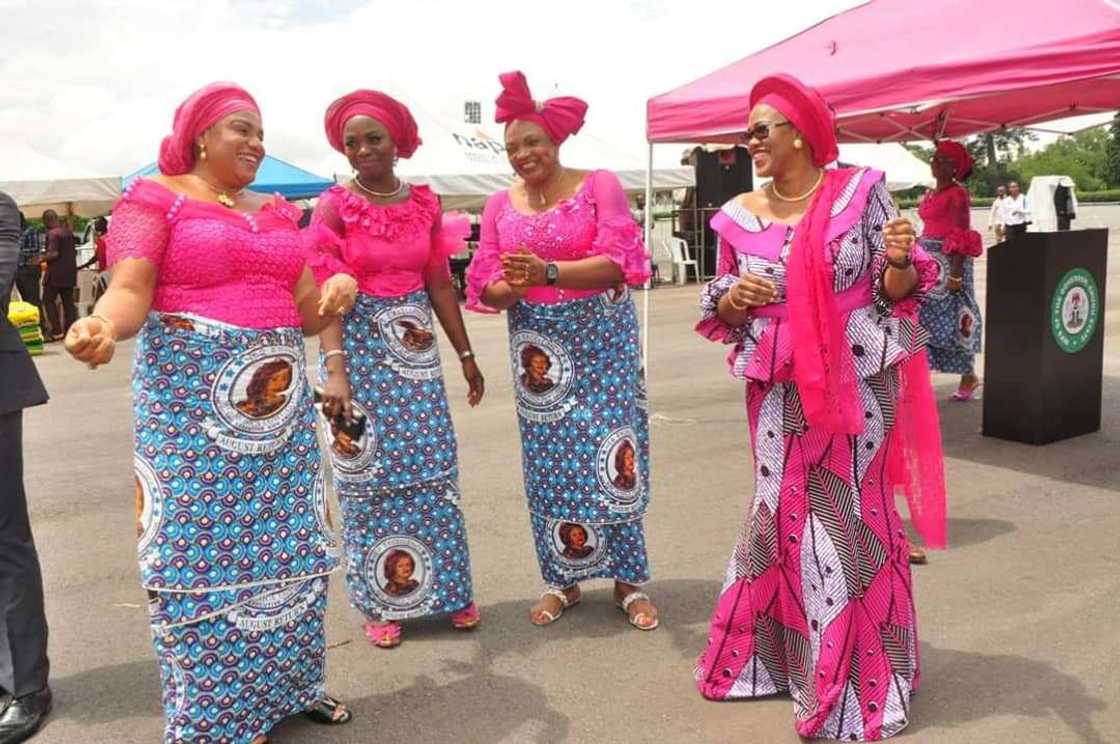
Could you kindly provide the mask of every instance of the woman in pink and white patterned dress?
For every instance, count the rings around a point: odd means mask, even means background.
[[[939,433],[920,327],[913,318],[919,301],[935,277],[936,266],[914,242],[913,227],[898,217],[881,173],[867,169],[824,169],[837,155],[833,115],[818,94],[791,77],[777,76],[761,80],[752,92],[748,142],[758,173],[773,178],[765,187],[729,201],[711,221],[720,238],[719,275],[704,289],[699,333],[712,340],[735,345],[729,359],[732,375],[744,380],[755,470],[753,512],[734,551],[711,622],[709,643],[696,668],[698,688],[710,700],[729,700],[789,692],[794,699],[797,733],[806,737],[859,741],[886,738],[908,725],[909,698],[919,682],[916,624],[906,534],[894,505],[894,484],[906,485],[915,524],[932,547],[944,545],[944,500]]]

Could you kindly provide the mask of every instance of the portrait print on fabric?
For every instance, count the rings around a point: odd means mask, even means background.
[[[546,393],[555,387],[555,381],[548,375],[553,365],[547,353],[540,348],[532,344],[526,344],[521,350],[521,366],[523,371],[520,377],[520,384],[529,394],[540,395]]]
[[[559,520],[553,520],[551,526],[550,533],[552,550],[560,563],[569,570],[593,569],[605,558],[605,545],[601,534],[595,525]]]
[[[410,613],[432,601],[431,590],[433,569],[431,553],[422,541],[414,537],[403,535],[396,535],[382,540],[371,549],[365,561],[364,571],[367,584],[381,602],[399,613]]]
[[[612,510],[621,512],[625,512],[637,506],[641,496],[640,479],[638,471],[637,438],[633,428],[623,427],[606,436],[600,444],[597,459],[597,474],[599,483]]]
[[[188,317],[172,314],[164,314],[160,316],[160,322],[170,329],[192,332],[196,330],[195,323]]]
[[[575,402],[567,399],[574,381],[574,366],[570,356],[563,347],[535,331],[519,331],[512,338],[512,361],[515,377],[515,388],[519,410],[525,417],[538,421],[551,421],[561,419]]]
[[[277,413],[288,402],[288,394],[294,378],[294,371],[290,362],[281,358],[266,361],[245,371],[251,373],[245,386],[242,399],[235,403],[237,410],[249,417],[255,419],[267,418]]]
[[[419,380],[435,379],[441,375],[439,356],[430,308],[409,302],[388,307],[378,312],[372,321],[385,344],[387,353],[386,362],[397,372],[408,379]]]
[[[284,444],[299,410],[298,401],[304,390],[305,379],[298,372],[303,363],[287,346],[262,346],[231,357],[217,373],[212,391],[214,410],[221,425],[211,427],[211,436],[228,449],[245,453],[268,452]]]
[[[971,311],[963,305],[960,309],[958,319],[958,332],[963,343],[968,343],[972,336],[975,328],[975,317]]]
[[[158,479],[154,468],[144,459],[136,456],[134,463],[136,526],[138,543],[137,550],[141,556],[147,551],[160,528],[162,510]]]

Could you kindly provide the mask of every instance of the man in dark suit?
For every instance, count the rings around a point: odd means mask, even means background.
[[[39,728],[51,708],[51,693],[48,686],[47,631],[40,566],[31,531],[23,479],[22,444],[22,412],[24,408],[45,403],[47,394],[17,331],[7,318],[10,295],[19,263],[19,213],[13,199],[0,191],[0,371],[0,744],[14,744],[30,738]]]
[[[61,340],[77,318],[76,294],[77,280],[77,261],[74,235],[53,210],[46,210],[41,217],[47,230],[45,258],[47,266],[44,282],[43,299],[54,340]],[[57,300],[62,303],[62,317],[60,318]]]

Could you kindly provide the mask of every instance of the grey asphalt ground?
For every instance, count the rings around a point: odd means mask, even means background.
[[[650,379],[655,491],[646,529],[655,578],[649,589],[663,611],[662,628],[650,634],[632,630],[610,601],[609,583],[591,584],[584,603],[548,629],[533,628],[525,615],[541,586],[520,485],[519,446],[505,346],[505,320],[471,315],[467,322],[489,385],[482,407],[470,411],[453,361],[446,364],[460,444],[464,500],[482,627],[471,634],[454,633],[444,619],[407,624],[403,646],[390,652],[369,646],[360,631],[359,616],[346,603],[341,576],[332,583],[328,616],[329,688],[354,707],[354,723],[332,730],[293,720],[275,729],[273,742],[752,742],[797,742],[788,698],[718,704],[703,701],[692,686],[691,665],[705,643],[707,620],[752,487],[742,388],[724,372],[724,350],[693,335],[697,286],[652,291]],[[981,404],[941,404],[950,493],[950,548],[915,570],[924,680],[902,741],[918,743],[1059,742],[1098,744],[1120,740],[1120,453],[1120,207],[1087,207],[1080,224],[1113,228],[1106,322],[1104,430],[1041,448],[980,437]],[[157,666],[152,653],[135,560],[128,342],[111,365],[93,373],[68,359],[56,344],[37,362],[53,396],[49,405],[26,413],[26,481],[45,575],[56,709],[37,742],[158,742],[162,733]],[[942,400],[955,388],[954,378],[938,375],[934,382]]]

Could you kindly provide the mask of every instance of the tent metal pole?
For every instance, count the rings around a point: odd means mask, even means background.
[[[644,242],[652,261],[653,257],[652,238],[653,214],[653,144],[648,142],[648,152],[645,187],[645,207],[643,211],[644,223]],[[649,315],[650,295],[654,287],[652,274],[644,291],[643,306],[642,335],[642,351],[643,373],[648,375],[649,331]]]

